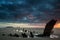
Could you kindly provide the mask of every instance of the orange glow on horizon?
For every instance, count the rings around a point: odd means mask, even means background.
[[[53,27],[57,28],[60,28],[60,23],[58,23]]]

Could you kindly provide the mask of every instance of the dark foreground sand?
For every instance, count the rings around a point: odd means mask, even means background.
[[[34,38],[25,38],[17,37],[13,37],[7,36],[8,35],[6,34],[12,33],[16,33],[21,34],[17,32],[15,32],[13,31],[18,29],[16,28],[3,28],[1,29],[0,27],[0,40],[60,40],[60,29],[54,29],[54,34],[59,36],[59,38],[53,38],[53,39],[48,37],[44,37]],[[33,29],[29,29],[25,28],[28,30],[30,30],[35,31],[39,33],[43,33],[43,30],[45,29],[35,29],[31,28]],[[5,36],[3,36],[1,35],[4,33],[7,35]],[[20,29],[19,28],[19,30],[20,30]]]
[[[60,40],[60,38],[53,38],[55,39],[47,38],[41,38],[43,37],[37,38],[23,38],[11,37],[0,37],[0,40]]]

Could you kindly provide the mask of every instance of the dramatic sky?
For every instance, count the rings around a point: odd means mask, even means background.
[[[57,19],[59,23],[60,21],[60,0],[0,0],[0,22],[10,22],[14,23],[12,22],[17,23],[42,23],[40,22],[44,23],[49,20],[53,19]]]

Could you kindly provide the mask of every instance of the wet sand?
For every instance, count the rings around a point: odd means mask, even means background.
[[[54,31],[54,35],[58,35],[59,37],[59,38],[53,38],[53,39],[48,37],[44,37],[34,38],[28,38],[16,37],[12,37],[8,36],[9,33],[13,33],[12,34],[16,33],[20,35],[20,33],[16,31],[13,30],[18,30],[16,29],[21,30],[23,29],[21,28],[0,28],[0,40],[60,40],[60,34],[60,29],[53,29]],[[30,29],[26,28],[25,27],[26,30],[35,31],[37,33],[41,33],[42,34],[44,30],[44,28],[30,28],[32,29],[28,28]],[[4,36],[2,36],[2,34],[7,34]]]

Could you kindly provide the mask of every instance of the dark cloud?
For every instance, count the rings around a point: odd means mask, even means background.
[[[58,0],[0,0],[0,20],[2,20],[6,21],[4,20],[8,21],[6,20],[11,21],[24,22],[39,22],[47,20],[54,19],[52,18],[60,19],[60,15],[59,17],[60,13],[60,10],[59,12],[60,8],[60,1]],[[31,15],[31,16],[30,17],[30,15]],[[29,16],[29,17],[28,18],[28,16]]]

